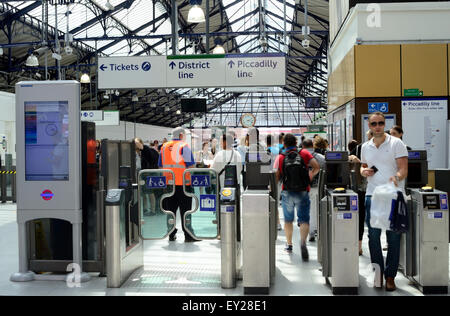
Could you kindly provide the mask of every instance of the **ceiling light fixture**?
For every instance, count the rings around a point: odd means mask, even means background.
[[[200,6],[202,2],[201,0],[190,0],[190,4],[193,6],[189,9],[187,21],[189,23],[202,23],[206,21],[205,19],[205,15],[202,8]]]
[[[214,48],[212,53],[215,54],[225,54],[225,50],[223,46],[223,42],[221,38],[215,38],[214,43],[216,44],[215,48]]]
[[[39,61],[36,55],[32,53],[32,54],[29,55],[26,61],[25,65],[29,67],[35,67],[39,66]]]
[[[83,73],[80,79],[80,83],[90,83],[91,81],[89,75],[87,73]]]

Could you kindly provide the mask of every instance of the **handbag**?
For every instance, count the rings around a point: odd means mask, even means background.
[[[400,233],[407,233],[409,230],[409,214],[407,206],[402,192],[398,190],[397,195],[397,199],[391,213],[390,218],[391,223],[390,224],[390,229],[395,232]]]

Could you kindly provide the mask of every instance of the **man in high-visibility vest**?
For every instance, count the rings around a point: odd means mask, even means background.
[[[186,169],[194,167],[195,163],[192,152],[188,144],[184,141],[186,133],[184,129],[179,127],[172,131],[172,141],[167,142],[162,146],[158,164],[161,169],[169,169],[173,171],[175,175],[175,191],[174,195],[163,200],[163,208],[176,214],[177,209],[180,208],[180,213],[182,221],[183,229],[185,236],[185,242],[193,242],[198,240],[191,237],[184,227],[184,216],[185,212],[190,210],[192,205],[192,198],[185,195],[183,191],[183,174]],[[175,241],[177,230],[176,228],[169,236],[169,241]]]

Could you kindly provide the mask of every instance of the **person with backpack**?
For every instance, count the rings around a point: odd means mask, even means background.
[[[315,176],[311,183],[311,189],[309,193],[310,198],[311,202],[310,213],[310,224],[309,241],[314,243],[318,230],[318,198],[318,176]],[[305,139],[302,143],[302,148],[310,153],[317,161],[321,169],[324,169],[326,164],[325,156],[319,153],[314,152],[314,148],[312,139]]]
[[[303,149],[299,151],[297,148],[297,138],[292,134],[286,134],[284,138],[284,152],[278,156],[274,166],[277,170],[276,175],[278,181],[282,181],[282,206],[284,215],[285,229],[287,244],[285,249],[288,253],[292,253],[293,249],[292,241],[294,213],[297,209],[297,221],[300,228],[301,249],[302,261],[308,261],[309,257],[308,251],[306,243],[309,232],[310,210],[310,197],[309,199],[310,184],[314,176],[319,172],[320,168],[319,164],[309,151]],[[311,171],[308,167],[312,167]]]

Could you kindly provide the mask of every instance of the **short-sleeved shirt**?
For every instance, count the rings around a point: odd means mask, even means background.
[[[396,159],[404,157],[408,157],[408,153],[405,144],[398,138],[386,134],[386,140],[377,148],[373,141],[373,139],[363,144],[361,151],[361,164],[367,164],[370,169],[373,165],[379,170],[372,176],[367,178],[368,185],[367,186],[366,195],[372,195],[376,187],[388,183],[390,177],[395,176],[398,170]],[[405,195],[404,187],[405,180],[399,182],[399,187]]]
[[[281,175],[283,175],[283,165],[285,157],[283,154],[279,154],[274,164],[273,168],[276,170],[280,171]],[[300,150],[299,152],[301,157],[305,163],[307,167],[309,166],[309,162],[314,158],[310,152],[306,150]],[[286,154],[291,151],[295,150],[299,150],[295,146],[293,147],[289,147],[285,149],[284,153]],[[309,193],[310,189],[310,186],[308,186],[307,190]],[[284,183],[282,189],[283,191],[284,189]]]

